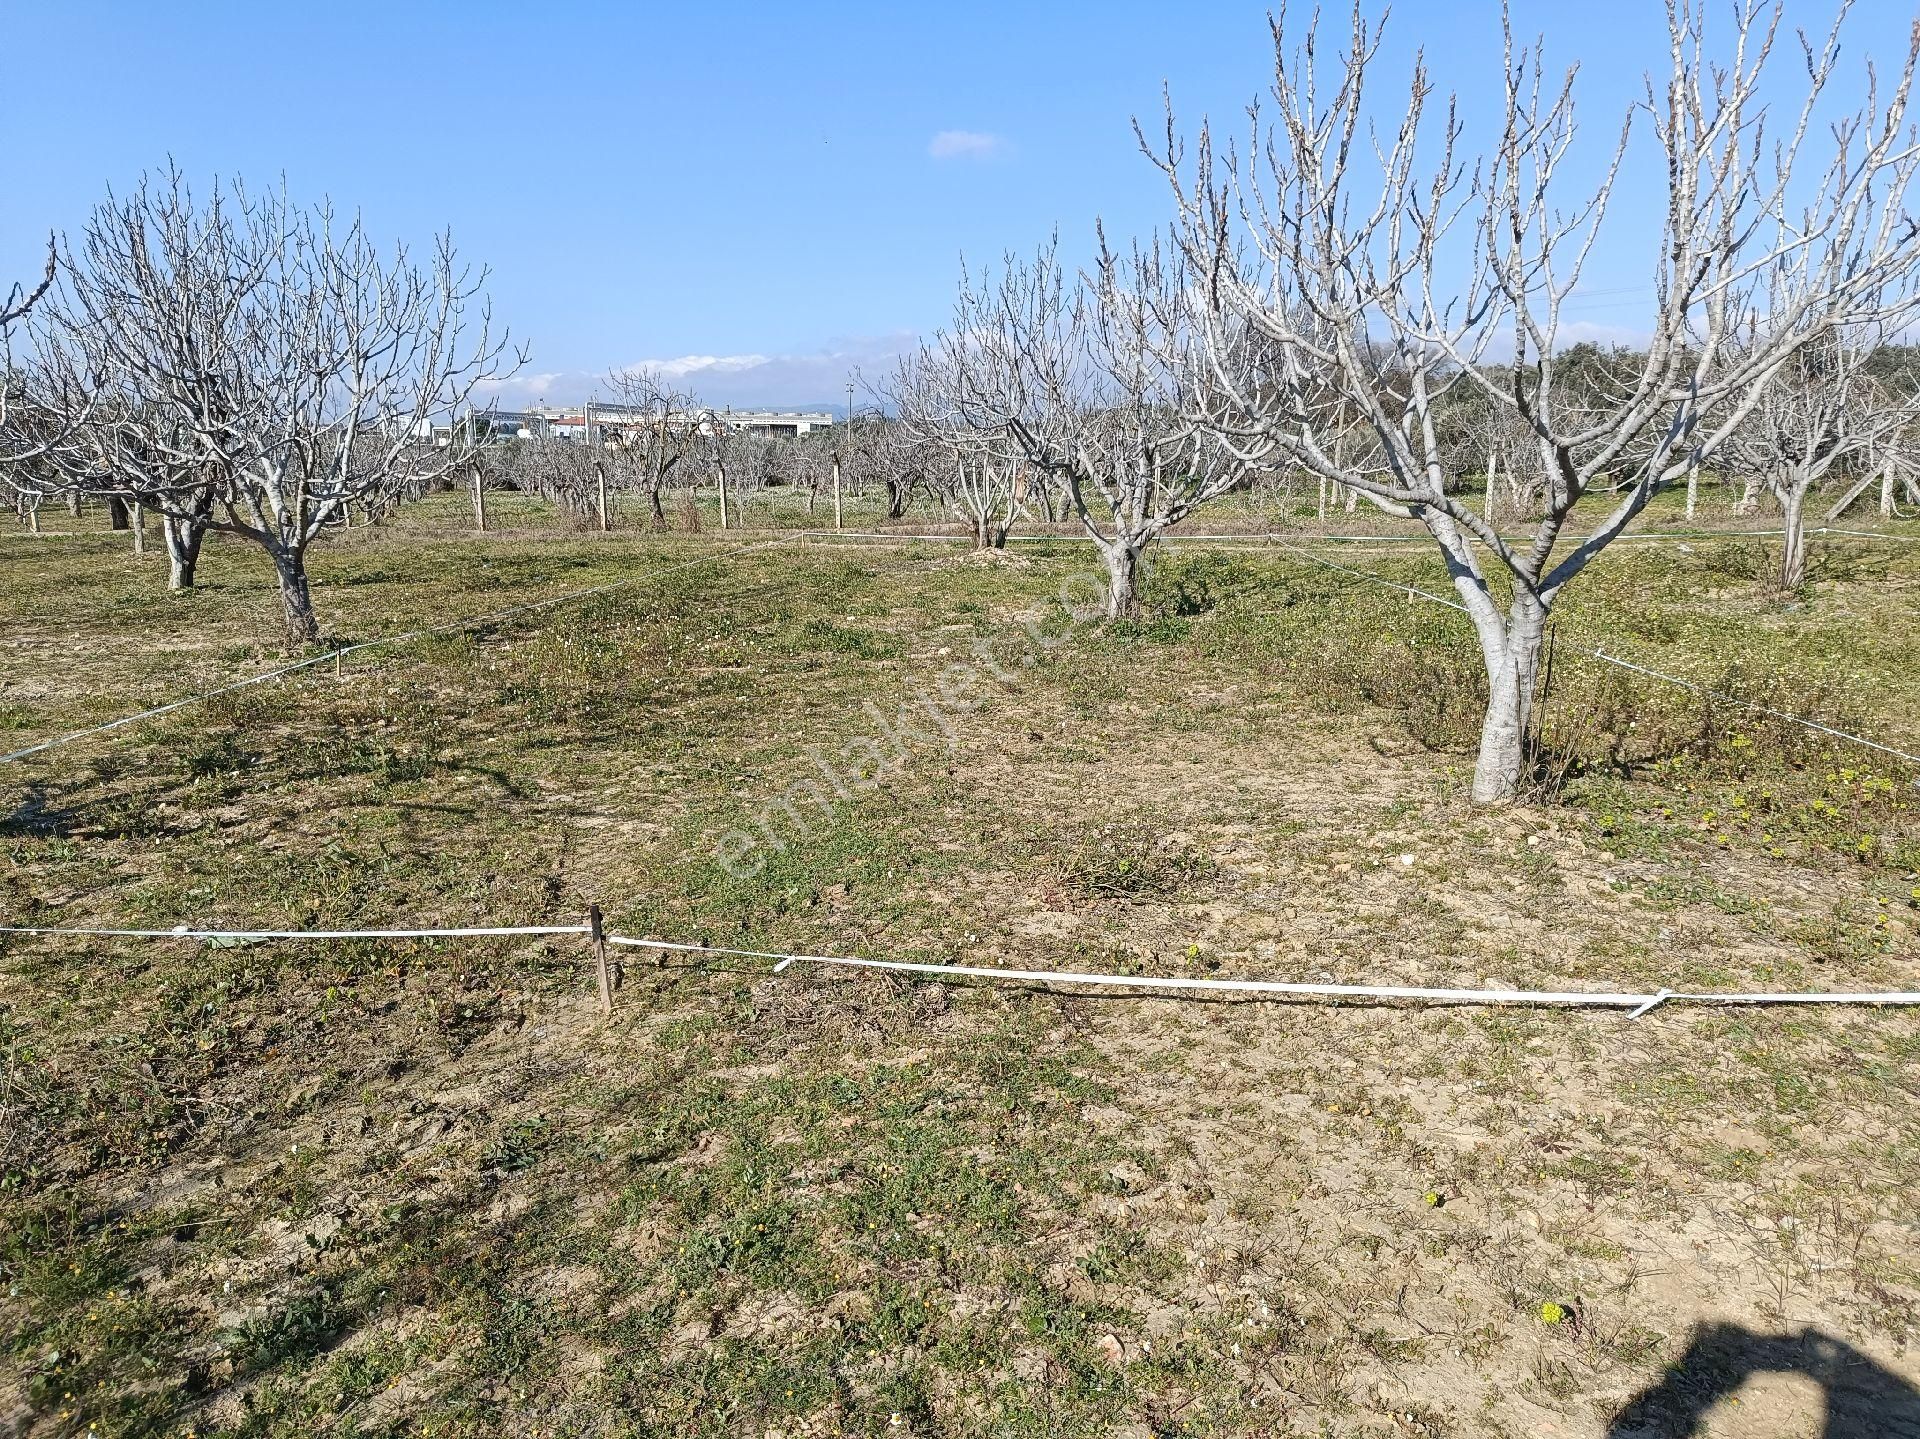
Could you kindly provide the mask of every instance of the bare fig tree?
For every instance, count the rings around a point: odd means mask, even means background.
[[[1868,367],[1886,332],[1881,323],[1841,327],[1800,349],[1724,447],[1730,463],[1760,481],[1779,505],[1782,517],[1782,557],[1776,583],[1784,590],[1797,590],[1807,582],[1807,501],[1828,479],[1859,472],[1861,485],[1874,479],[1876,460],[1894,451],[1901,434],[1920,419],[1920,395],[1895,393],[1876,381]]]
[[[642,367],[611,372],[607,383],[620,405],[617,452],[627,461],[637,485],[648,498],[650,522],[656,531],[669,528],[661,493],[678,466],[699,450],[701,425],[706,413],[692,395],[676,389],[664,375],[654,369]]]
[[[1510,801],[1523,786],[1531,701],[1547,622],[1560,593],[1670,485],[1712,458],[1795,356],[1914,267],[1920,236],[1903,208],[1916,157],[1907,117],[1914,51],[1885,89],[1869,73],[1853,111],[1823,125],[1838,69],[1840,21],[1822,39],[1802,40],[1806,77],[1778,132],[1760,98],[1782,22],[1779,9],[1736,0],[1724,34],[1709,32],[1704,3],[1669,0],[1667,68],[1616,131],[1594,187],[1571,195],[1560,173],[1576,142],[1573,72],[1557,80],[1507,32],[1499,128],[1476,159],[1452,103],[1439,105],[1424,57],[1415,62],[1398,125],[1372,134],[1368,90],[1382,35],[1355,4],[1344,53],[1328,58],[1315,22],[1296,35],[1284,14],[1273,21],[1272,123],[1256,106],[1244,147],[1218,144],[1207,126],[1187,145],[1168,106],[1164,140],[1143,142],[1170,182],[1212,356],[1209,423],[1238,454],[1253,462],[1294,465],[1356,490],[1386,512],[1420,521],[1438,545],[1479,638],[1490,691],[1472,789],[1478,802]],[[1654,297],[1649,341],[1604,408],[1565,404],[1563,308],[1581,280],[1623,176],[1647,151],[1665,200],[1660,222],[1647,226]],[[1513,412],[1537,452],[1544,490],[1530,537],[1512,543],[1446,488],[1437,430],[1439,408],[1466,386]],[[1366,472],[1335,456],[1327,388],[1368,423],[1384,467]],[[1769,279],[1783,262],[1798,268],[1787,304],[1769,307]],[[1602,495],[1583,534],[1568,530],[1577,505]]]
[[[937,336],[925,352],[930,371],[950,378],[954,411],[971,428],[1006,445],[1028,466],[1059,481],[1078,520],[1102,556],[1108,574],[1107,615],[1112,619],[1137,613],[1140,558],[1157,539],[1203,503],[1246,479],[1251,469],[1196,418],[1203,406],[1195,387],[1206,383],[1192,288],[1180,256],[1154,248],[1116,254],[1102,236],[1092,270],[1070,276],[1050,242],[1028,263],[1008,258],[996,283],[963,278],[951,329]]]
[[[61,423],[63,417],[45,404],[41,384],[15,365],[14,332],[51,288],[57,273],[57,247],[50,237],[45,270],[33,288],[17,282],[0,299],[0,474],[21,512],[37,526],[37,506],[43,495],[45,466],[40,462],[64,441],[71,424]]]
[[[168,519],[183,523],[204,485],[212,494],[210,527],[260,544],[276,567],[288,641],[303,644],[319,637],[305,566],[309,546],[357,503],[374,514],[468,463],[472,427],[448,426],[445,443],[434,443],[435,420],[463,409],[476,388],[510,373],[519,361],[493,333],[481,273],[459,262],[449,237],[439,236],[423,261],[401,246],[383,255],[357,218],[342,221],[327,204],[303,211],[281,194],[257,196],[233,185],[199,206],[177,171],[98,206],[64,262],[54,311],[58,346],[71,354],[97,405],[115,417],[138,417],[154,470],[145,489],[119,461],[73,473],[79,491],[155,504]],[[155,475],[191,476],[180,486],[152,484]],[[121,447],[111,439],[95,446],[103,454]]]
[[[900,434],[894,457],[902,490],[910,490],[914,474],[958,516],[968,523],[978,549],[1003,549],[1020,506],[1015,494],[1017,463],[1013,444],[999,428],[976,428],[963,416],[959,399],[961,380],[951,367],[951,354],[923,351],[902,356],[887,390],[887,401],[897,417]]]

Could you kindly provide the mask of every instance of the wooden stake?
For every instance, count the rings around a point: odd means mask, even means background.
[[[590,905],[587,918],[590,941],[594,950],[601,1007],[604,1015],[611,1016],[613,1007],[611,976],[605,940],[602,914],[598,904]]]

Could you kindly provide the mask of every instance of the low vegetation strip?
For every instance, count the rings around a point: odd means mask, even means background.
[[[1673,685],[1689,689],[1730,705],[1756,711],[1775,719],[1797,725],[1915,764],[1920,764],[1920,756],[1880,742],[1752,701],[1715,691],[1698,683],[1639,664],[1595,646],[1581,651],[1600,661]],[[1412,585],[1400,584],[1377,575],[1329,561],[1299,546],[1288,544],[1280,547],[1328,568],[1392,590],[1464,613],[1467,607],[1445,597]]]

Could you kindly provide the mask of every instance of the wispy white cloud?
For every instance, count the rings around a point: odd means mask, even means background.
[[[1007,147],[1003,137],[990,133],[965,130],[943,130],[933,136],[928,147],[928,155],[937,160],[982,160],[994,158],[1004,153]]]
[[[887,378],[897,358],[918,342],[910,331],[886,335],[834,339],[816,350],[777,354],[693,355],[642,359],[615,368],[623,370],[650,369],[714,406],[802,408],[843,408],[847,380],[856,373],[870,384]],[[476,400],[483,405],[491,399],[504,408],[530,403],[573,404],[608,392],[606,371],[570,370],[519,376],[497,384]]]
[[[699,374],[718,374],[735,373],[771,363],[772,357],[756,354],[713,356],[692,355],[673,358],[641,361],[629,368],[650,370],[668,379],[680,379]]]

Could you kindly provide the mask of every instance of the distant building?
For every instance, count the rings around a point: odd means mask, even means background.
[[[626,434],[654,426],[659,421],[657,412],[638,407],[598,402],[576,407],[537,406],[522,410],[474,410],[464,422],[480,428],[483,440],[546,438],[579,442],[618,443]],[[702,429],[716,420],[738,433],[760,433],[788,439],[806,435],[817,429],[831,429],[836,420],[830,412],[722,409],[682,413],[677,423],[697,414]],[[434,432],[438,445],[450,443],[452,430],[443,426]]]

